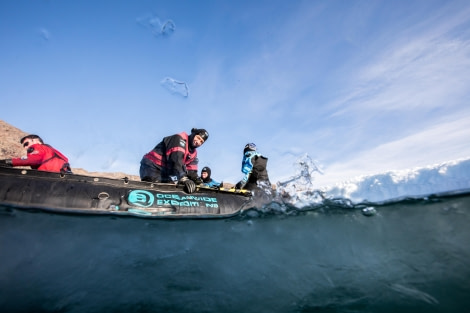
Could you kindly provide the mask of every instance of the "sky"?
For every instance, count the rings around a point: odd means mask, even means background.
[[[210,137],[198,151],[200,167],[210,166],[214,180],[234,183],[242,178],[241,167],[242,152],[246,143],[255,142],[260,153],[269,158],[268,171],[272,182],[282,181],[295,174],[294,162],[305,155],[311,156],[324,173],[317,178],[318,184],[328,184],[357,176],[429,165],[470,156],[470,1],[405,0],[380,0],[236,1],[64,0],[1,0],[0,5],[0,119],[28,133],[37,134],[68,157],[73,168],[83,168],[89,171],[121,172],[138,175],[141,158],[163,138],[195,127],[208,129]]]

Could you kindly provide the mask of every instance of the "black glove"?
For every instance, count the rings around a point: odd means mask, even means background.
[[[12,160],[10,159],[3,159],[1,160],[0,161],[0,166],[7,167],[12,167]]]
[[[195,181],[196,185],[199,185],[203,183],[203,181],[199,176]]]
[[[198,171],[196,171],[190,170],[192,171],[188,171],[186,175],[188,178],[194,181],[196,181],[198,177],[197,172]]]
[[[184,185],[184,188],[187,193],[192,193],[196,190],[196,186],[195,182],[190,179],[186,176],[180,179],[180,183]]]
[[[235,185],[235,189],[242,189],[244,186],[245,185],[241,182],[239,182]]]

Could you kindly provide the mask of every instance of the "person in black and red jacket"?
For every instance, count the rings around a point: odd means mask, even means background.
[[[165,137],[151,151],[144,155],[141,161],[140,172],[140,177],[142,181],[157,182],[171,182],[183,184],[188,193],[194,192],[196,188],[197,173],[198,169],[197,148],[201,146],[208,139],[209,135],[205,129],[192,128],[190,136],[185,132]]]
[[[71,170],[68,159],[60,152],[48,144],[44,144],[43,140],[37,135],[31,134],[21,138],[20,142],[26,150],[27,154],[26,156],[20,158],[16,158],[0,160],[0,165],[7,166],[29,166],[33,169],[44,171],[67,173],[72,173]]]

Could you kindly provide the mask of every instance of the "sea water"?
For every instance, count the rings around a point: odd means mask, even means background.
[[[0,207],[0,307],[2,312],[284,312],[466,312],[470,306],[470,196],[460,196],[404,201],[374,207],[375,215],[367,216],[359,208],[323,206],[302,209],[250,211],[231,219],[199,220],[161,220],[127,217],[65,215]]]

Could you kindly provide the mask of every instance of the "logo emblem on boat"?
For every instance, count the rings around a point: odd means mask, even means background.
[[[153,205],[155,198],[153,194],[147,191],[143,190],[134,190],[129,193],[128,199],[129,203],[140,207],[149,207]]]

